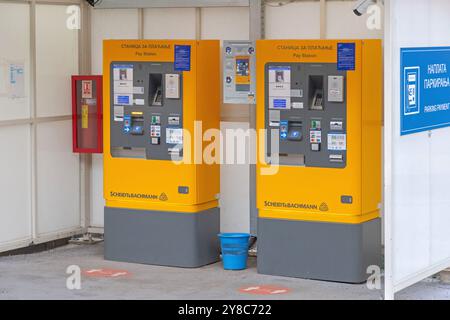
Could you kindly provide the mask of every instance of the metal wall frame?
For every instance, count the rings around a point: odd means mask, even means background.
[[[101,9],[115,9],[138,8],[183,8],[226,7],[248,7],[250,2],[253,2],[253,0],[217,0],[213,1],[209,0],[154,0],[150,1],[146,0],[103,0],[95,7]]]

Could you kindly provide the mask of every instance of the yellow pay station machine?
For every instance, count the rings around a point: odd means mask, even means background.
[[[259,145],[259,161],[257,169],[258,243],[258,272],[265,274],[354,283],[360,283],[368,280],[367,268],[372,265],[381,266],[381,224],[380,219],[381,183],[382,61],[381,40],[347,41],[320,40],[316,41],[294,41],[262,40],[257,42],[257,128],[268,130],[264,143]]]
[[[218,41],[172,41],[106,40],[104,44],[104,196],[106,201],[105,212],[105,259],[112,260],[169,266],[196,267],[219,261],[219,248],[217,238],[219,231],[219,164],[206,165],[194,157],[201,157],[205,146],[202,142],[202,130],[219,129],[220,117],[220,45]],[[200,123],[200,130],[194,128]]]

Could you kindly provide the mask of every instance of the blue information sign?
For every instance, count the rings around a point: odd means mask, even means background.
[[[349,71],[355,70],[355,65],[356,47],[355,43],[338,43],[338,49],[337,47],[338,57],[338,64],[337,69],[343,71]]]
[[[191,67],[191,46],[187,45],[176,45],[175,48],[175,52],[174,67],[175,71],[190,71]]]
[[[401,135],[411,134],[450,126],[450,47],[434,47],[430,48],[405,48],[401,49],[401,104],[400,108],[401,120]]]

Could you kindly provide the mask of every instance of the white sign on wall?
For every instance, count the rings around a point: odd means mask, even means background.
[[[15,62],[7,61],[0,64],[0,96],[7,97],[12,99],[25,97],[25,66],[23,61]]]

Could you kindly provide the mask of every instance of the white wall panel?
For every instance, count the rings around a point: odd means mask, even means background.
[[[430,221],[431,246],[430,253],[430,260],[431,264],[438,264],[446,259],[450,259],[450,199],[449,195],[450,185],[450,147],[450,128],[449,128],[434,131],[430,143],[430,201],[431,205],[430,212],[431,216]],[[432,4],[429,6],[427,14],[429,18],[427,31],[430,45],[446,46],[450,46],[450,40],[448,36],[448,30],[450,30],[450,3],[445,0],[434,0]]]
[[[37,126],[37,188],[38,192],[37,199],[37,229],[39,235],[80,227],[80,170],[79,155],[72,153],[72,142],[71,121],[57,121],[59,122],[42,123]]]
[[[196,13],[194,8],[154,8],[150,9],[144,9],[144,39],[195,39],[196,35]]]
[[[315,39],[320,38],[320,3],[317,1],[308,1],[302,2],[292,3],[280,6],[275,3],[267,4],[265,14],[265,25],[266,39]]]
[[[21,126],[0,127],[0,148],[2,152],[0,159],[0,245],[8,242],[31,237],[31,178],[30,131],[30,125],[19,125]]]
[[[104,227],[104,207],[105,203],[103,193],[103,155],[93,155],[92,160],[91,188],[91,220],[90,222],[92,227]]]
[[[0,52],[0,120],[8,120],[22,118],[28,118],[30,115],[30,16],[28,4],[14,4],[0,3],[0,43],[2,44]],[[9,67],[11,63],[16,63],[24,65],[24,97],[12,98],[9,89]]]
[[[434,265],[450,257],[450,164],[450,128],[434,131],[430,147],[431,160],[430,158],[430,193],[431,209],[430,207],[431,218],[429,222],[430,226],[431,241],[430,260]]]
[[[103,59],[103,40],[110,39],[138,39],[138,9],[97,9],[95,10],[91,10],[91,40],[92,56],[91,61],[93,74],[103,74],[103,67],[102,63]]]
[[[387,9],[386,22],[389,27],[386,31],[389,37],[386,41],[387,66],[387,90],[392,92],[392,96],[386,95],[386,138],[388,147],[387,151],[386,191],[393,190],[386,204],[386,275],[387,279],[386,290],[388,298],[392,298],[393,293],[417,282],[450,265],[450,200],[449,196],[450,184],[450,129],[448,128],[404,136],[400,136],[400,49],[410,47],[449,46],[448,30],[450,26],[450,2],[443,0],[418,0],[414,1],[402,0],[386,1]]]
[[[201,35],[202,39],[236,40],[249,40],[249,8],[243,7],[232,7],[228,8],[202,8],[201,21],[202,30]]]
[[[221,166],[220,200],[221,218],[221,232],[241,232],[250,233],[250,203],[249,184],[250,166],[246,164],[226,164]],[[221,122],[221,128],[224,139],[223,146],[227,146],[226,134],[226,130],[248,130],[249,126],[247,123]],[[238,148],[243,148],[239,144],[235,149],[235,155]],[[225,157],[224,153],[221,157]]]
[[[355,2],[351,1],[328,1],[326,5],[327,17],[326,24],[327,22],[327,27],[326,34],[328,39],[373,39],[371,38],[379,39],[383,38],[384,22],[384,10],[380,5],[379,9],[380,17],[376,17],[373,15],[366,14],[359,17],[353,13]],[[368,25],[372,28],[372,23],[374,18],[381,20],[380,27],[381,28],[369,29],[367,22],[369,18],[371,23]]]
[[[36,5],[36,71],[37,81],[36,85],[37,91],[37,115],[41,117],[52,116],[71,115],[71,75],[78,75],[78,30],[69,30],[66,25],[69,14],[66,13],[67,6],[63,5]]]
[[[395,197],[393,209],[395,213],[393,219],[394,229],[399,231],[398,237],[394,243],[395,260],[399,262],[395,264],[394,274],[397,279],[403,279],[416,270],[426,267],[429,260],[430,232],[429,215],[428,217],[430,192],[429,185],[430,164],[429,153],[429,144],[426,132],[413,136],[406,136],[397,141],[394,157],[393,169],[394,173],[393,180],[396,181],[393,189],[393,193]],[[411,150],[423,150],[412,156]],[[407,234],[403,235],[405,226],[408,226]],[[404,212],[408,214],[400,214]]]

